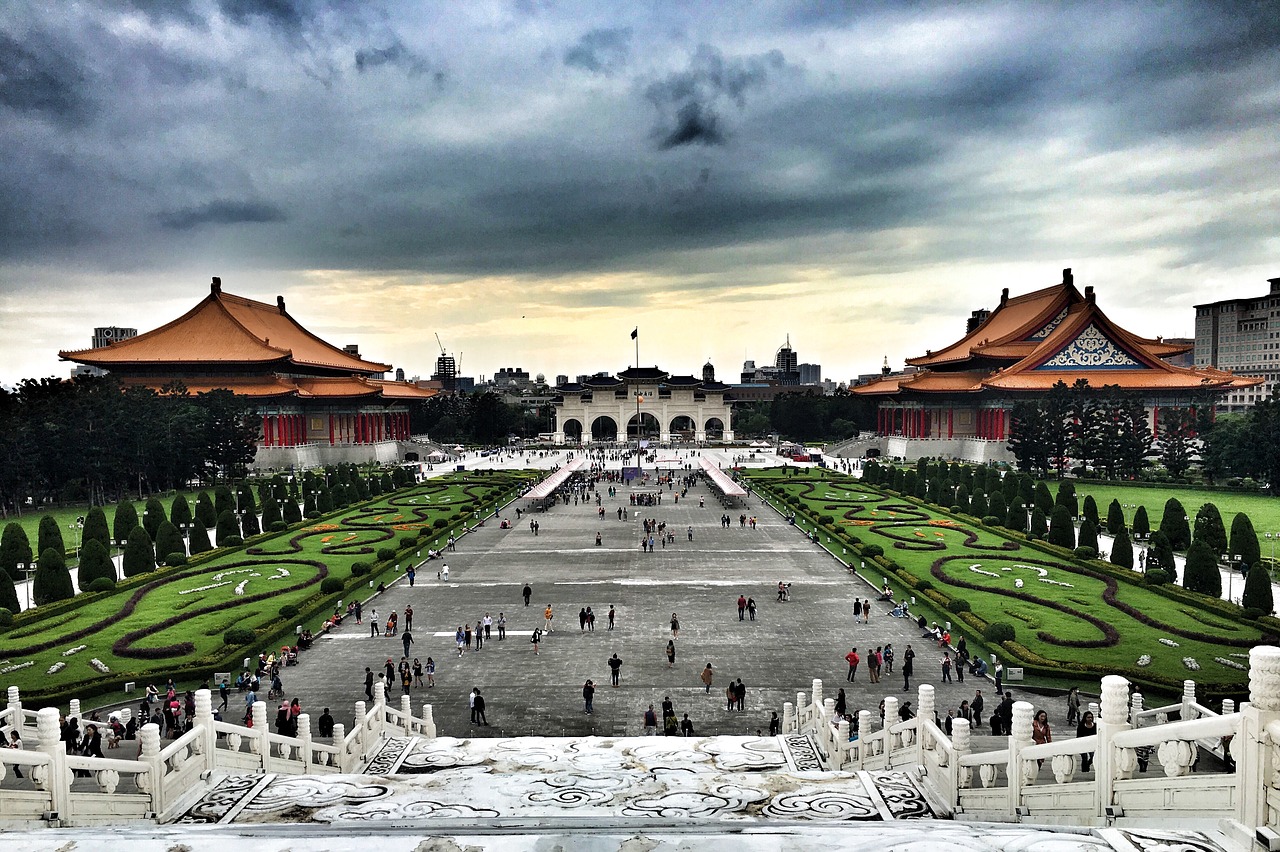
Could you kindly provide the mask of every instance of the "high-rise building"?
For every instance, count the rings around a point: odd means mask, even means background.
[[[556,386],[562,386],[568,384],[569,378],[567,374],[558,374],[556,377]]]
[[[1194,353],[1195,368],[1215,368],[1243,375],[1263,377],[1262,385],[1233,388],[1219,399],[1217,410],[1223,412],[1238,412],[1247,410],[1255,403],[1265,399],[1280,386],[1280,278],[1269,279],[1270,292],[1259,296],[1226,300],[1196,306]]]
[[[798,365],[799,381],[800,385],[817,385],[822,383],[821,372],[821,365],[817,364],[803,363]]]
[[[452,391],[458,389],[456,385],[457,379],[457,365],[454,357],[443,353],[436,359],[435,371],[431,377],[432,381],[440,381],[442,389]]]
[[[788,373],[797,372],[798,362],[798,357],[796,353],[790,346],[788,334],[787,339],[783,346],[778,349],[775,358],[775,368],[784,373]]]
[[[138,333],[136,328],[110,327],[95,327],[92,339],[93,348],[103,348],[115,342],[130,339],[136,337]],[[75,367],[72,371],[72,377],[105,376],[108,371],[98,367],[82,364]]]

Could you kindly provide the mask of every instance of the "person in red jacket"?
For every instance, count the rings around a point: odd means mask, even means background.
[[[845,657],[849,667],[847,677],[847,682],[855,682],[856,672],[860,662],[860,659],[855,646]]]

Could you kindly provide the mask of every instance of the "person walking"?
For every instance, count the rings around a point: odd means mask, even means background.
[[[700,677],[701,680],[704,684],[706,694],[709,694],[713,681],[714,676],[712,666],[710,662],[708,662],[702,671]]]
[[[1077,738],[1092,736],[1097,733],[1097,729],[1093,712],[1086,710],[1081,716],[1079,723],[1078,721],[1076,732]],[[1082,772],[1086,772],[1090,771],[1095,753],[1093,751],[1081,754],[1081,762],[1080,767]]]
[[[407,604],[404,609],[403,613],[404,617],[404,626],[406,632],[412,629],[413,608],[411,604]]]
[[[615,619],[616,615],[614,606],[610,604],[608,615],[608,625],[607,629],[611,632],[615,626]]]
[[[1076,724],[1078,721],[1080,708],[1081,704],[1079,695],[1078,688],[1072,687],[1068,693],[1066,701],[1067,706],[1066,715],[1066,720],[1068,724]]]
[[[777,736],[780,732],[780,722],[776,711],[772,711],[771,718],[769,724],[769,736]]]
[[[643,728],[645,736],[655,736],[658,732],[658,724],[657,715],[652,704],[649,704],[647,709],[643,715]]]
[[[942,669],[942,683],[948,683],[952,682],[951,671],[952,673],[952,661],[949,652],[945,652],[941,661]]]
[[[893,648],[892,643],[886,643],[882,655],[882,659],[884,671],[889,674],[893,674],[893,666],[895,654]]]
[[[480,688],[476,688],[474,702],[474,713],[479,722],[483,726],[489,726],[486,714],[486,702],[479,689]]]
[[[747,603],[745,596],[741,594],[740,595],[737,602],[738,618],[740,622],[745,620],[745,615]]]
[[[373,694],[374,674],[369,666],[365,668],[365,689],[367,700],[372,701],[373,699]]]
[[[463,627],[461,625],[456,629],[455,638],[459,659],[463,656],[465,643],[465,635]]]
[[[882,664],[882,649],[878,647],[868,655],[868,675],[871,683],[879,683]]]
[[[746,688],[740,677],[734,685],[734,695],[738,711],[745,711]]]
[[[426,661],[425,668],[427,688],[433,688],[435,685],[435,675],[436,665],[432,657],[429,656]]]
[[[354,611],[357,624],[363,624],[362,615],[362,602],[358,598],[355,602],[355,607]]]
[[[666,654],[668,661],[668,668],[673,668],[676,660],[676,649],[674,640],[668,640],[666,648]]]
[[[553,620],[554,616],[552,604],[548,603],[544,610],[544,615],[545,623],[543,628],[545,633],[553,632]]]
[[[504,641],[506,632],[506,621],[504,613],[500,612],[497,622],[498,634],[498,641]]]
[[[404,656],[407,657],[410,655],[410,647],[414,640],[409,630],[407,628],[401,635],[402,643],[404,651]]]
[[[219,685],[220,702],[220,712],[225,712],[228,706],[229,692],[229,686],[227,678],[224,677]]]
[[[488,641],[491,639],[491,635],[493,623],[493,619],[487,611],[483,619],[484,635],[485,640]]]
[[[481,620],[477,620],[474,630],[475,644],[475,650],[478,651],[482,649],[484,641],[483,625]]]
[[[680,731],[682,736],[687,737],[694,736],[694,727],[689,717],[688,713],[685,713],[681,722],[680,723]]]
[[[915,655],[911,645],[908,645],[904,654],[901,669],[904,680],[903,692],[907,692],[910,688],[910,679],[913,673],[913,662]]]
[[[524,604],[527,608],[530,604],[530,600],[532,595],[532,588],[526,583],[523,588],[522,593]]]
[[[593,713],[593,700],[595,688],[592,680],[587,679],[582,688],[582,694],[584,702],[584,712],[589,715]]]
[[[978,689],[970,703],[970,710],[972,714],[972,724],[976,727],[981,725],[981,716],[984,706],[984,700],[982,695],[982,691]]]
[[[421,659],[415,657],[412,666],[414,682],[413,680],[413,685],[420,688],[424,686],[423,675],[423,665],[420,660]]]
[[[757,605],[753,598],[749,597],[747,601],[747,609],[749,617],[749,620],[754,622],[756,619]]]
[[[679,621],[676,613],[673,611],[670,621],[670,626],[673,639],[677,639],[679,631]]]
[[[463,630],[465,643],[468,650],[472,649],[472,644],[473,636],[471,624],[467,621],[463,626]]]
[[[1046,744],[1052,742],[1052,734],[1046,711],[1042,709],[1036,712],[1033,718],[1032,725],[1032,736],[1034,744]],[[1043,759],[1037,759],[1038,768],[1043,765]]]
[[[531,639],[531,643],[534,649],[535,655],[539,655],[539,651],[540,641],[543,634],[541,628],[535,628],[532,633]]]
[[[380,635],[377,610],[375,608],[370,610],[370,624],[371,630],[370,637],[375,637]]]
[[[608,661],[608,665],[610,669],[611,684],[615,688],[619,687],[620,669],[623,663],[615,652]]]
[[[587,613],[585,607],[580,609],[579,617],[580,625],[580,634],[586,632]]]
[[[849,653],[845,655],[845,659],[848,665],[848,670],[846,678],[847,682],[855,682],[857,669],[860,662],[860,658],[857,652],[857,648],[853,647]]]
[[[855,623],[862,617],[863,605],[860,598],[855,598],[855,601],[853,609],[853,619]]]

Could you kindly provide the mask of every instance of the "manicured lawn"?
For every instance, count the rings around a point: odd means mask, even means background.
[[[0,523],[0,526],[16,521],[25,531],[34,550],[38,539],[38,528],[42,517],[46,515],[53,516],[62,532],[63,540],[69,553],[74,552],[77,541],[77,530],[72,527],[78,517],[84,517],[92,507],[85,506],[42,509],[24,512],[20,517],[12,515]],[[169,493],[159,497],[165,508],[166,513],[170,512],[175,493]],[[109,528],[114,519],[115,503],[104,508]],[[133,500],[140,521],[146,506],[146,500]],[[194,513],[196,492],[186,494],[190,507]],[[208,490],[212,497],[212,489]]]
[[[1265,537],[1265,532],[1280,533],[1280,497],[1249,493],[1225,492],[1173,487],[1154,488],[1076,483],[1077,499],[1082,502],[1086,495],[1092,495],[1098,506],[1100,518],[1105,521],[1108,506],[1113,499],[1118,500],[1124,509],[1126,521],[1131,523],[1135,509],[1128,506],[1145,506],[1153,530],[1157,528],[1163,513],[1165,502],[1171,497],[1177,498],[1193,521],[1200,507],[1206,503],[1214,503],[1218,508],[1228,531],[1236,513],[1243,512],[1248,515],[1259,538],[1262,556],[1271,558],[1274,538],[1269,542]],[[1056,494],[1056,483],[1049,482],[1050,490]]]
[[[429,547],[441,549],[450,530],[434,531],[437,518],[453,519],[462,504],[474,504],[481,517],[504,492],[532,475],[521,472],[488,475],[454,474],[387,495],[366,504],[251,543],[248,547],[218,553],[199,565],[147,574],[140,584],[108,595],[86,597],[83,602],[59,613],[56,604],[35,609],[34,618],[24,618],[0,638],[0,671],[11,666],[23,666],[0,674],[0,685],[16,685],[33,698],[78,684],[86,684],[86,693],[134,679],[142,685],[192,663],[223,667],[228,654],[222,636],[231,626],[258,630],[262,646],[250,651],[267,650],[272,634],[298,623],[316,629],[335,602],[365,590],[365,578],[351,576],[353,562],[375,563],[379,548],[398,547],[403,536],[416,536],[423,527],[434,530],[431,536],[420,538],[388,570],[397,571]],[[343,593],[321,596],[318,588],[324,577],[337,577],[346,583]],[[279,610],[287,604],[316,610],[312,617],[283,618]],[[89,663],[94,657],[110,668],[110,674],[99,674]],[[46,674],[57,663],[65,664],[58,672]],[[83,644],[84,649],[63,656]]]
[[[820,515],[833,515],[836,525],[854,534],[865,544],[877,544],[916,581],[926,581],[949,598],[967,600],[973,612],[987,622],[1005,621],[1015,627],[1016,641],[1049,660],[1122,673],[1137,679],[1150,675],[1224,685],[1244,684],[1247,673],[1216,661],[1216,657],[1243,663],[1250,646],[1262,639],[1259,628],[1161,595],[1142,585],[1115,579],[1103,571],[1049,554],[882,491],[824,471],[819,477],[783,476],[753,471],[747,475],[762,492],[799,498],[804,506]],[[887,576],[898,597],[915,595],[919,606],[925,594],[868,562],[866,573],[874,583]],[[930,619],[953,621],[953,641],[968,630],[956,615],[928,613]],[[1151,504],[1163,508],[1162,492],[1150,491]],[[1183,657],[1193,657],[1202,668],[1192,671],[1183,664]],[[1138,667],[1137,660],[1144,655],[1152,657],[1149,667]]]

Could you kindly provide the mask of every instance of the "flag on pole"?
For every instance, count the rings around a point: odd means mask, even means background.
[[[638,338],[638,326],[631,332],[630,338],[634,340]]]

